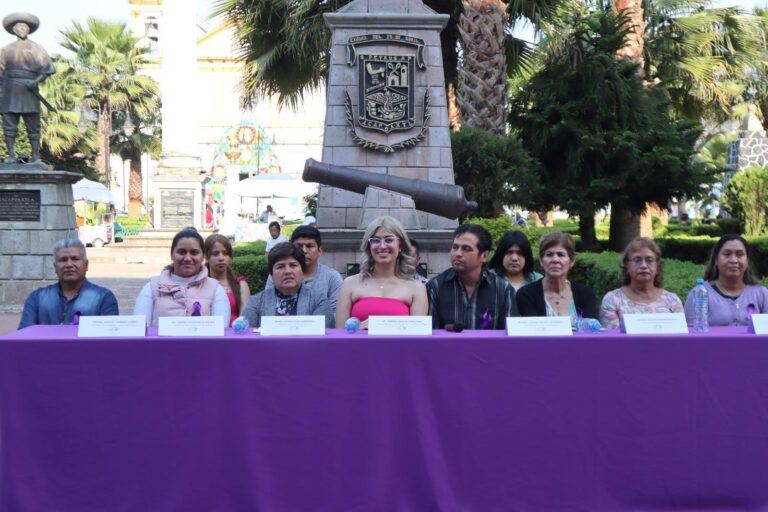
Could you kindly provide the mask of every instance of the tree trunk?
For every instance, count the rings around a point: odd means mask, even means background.
[[[628,59],[638,64],[637,74],[641,79],[644,75],[644,59],[643,55],[644,41],[644,12],[642,6],[642,0],[614,0],[614,6],[617,12],[623,13],[630,18],[628,24],[631,31],[628,35],[626,45],[617,52],[617,59]],[[641,235],[641,215],[633,213],[614,203],[612,206],[610,226],[609,244],[612,249],[618,251],[623,251],[627,244],[636,237]]]
[[[438,12],[450,15],[449,21],[440,34],[444,75],[449,122],[450,129],[457,132],[461,126],[460,110],[458,104],[456,96],[456,92],[458,84],[458,64],[457,43],[460,37],[458,29],[457,17],[453,13],[455,9],[453,2],[448,5],[446,10],[442,4],[437,6],[433,5],[436,2],[425,2]]]
[[[130,163],[129,186],[128,193],[129,197],[128,214],[129,217],[137,217],[141,216],[143,201],[143,184],[141,158],[141,154],[131,156]]]
[[[111,179],[109,167],[110,143],[110,139],[112,131],[111,109],[108,102],[105,101],[99,105],[99,113],[97,123],[98,136],[99,146],[96,161],[97,169],[101,175],[107,187],[111,189]]]
[[[644,16],[644,12],[642,6],[642,0],[615,0],[615,8],[617,12],[622,13],[629,17],[628,27],[631,31],[627,36],[627,41],[625,46],[617,51],[617,57],[620,59],[627,59],[635,62],[639,64],[638,75],[642,78],[644,75],[644,59],[643,55],[644,45],[644,31],[645,27]]]
[[[452,131],[459,131],[462,124],[460,110],[457,99],[455,84],[449,84],[447,88],[447,100],[448,118],[449,126]]]
[[[635,238],[641,234],[641,228],[640,215],[632,212],[615,203],[611,205],[611,211],[609,237],[609,245],[612,250],[620,252]]]
[[[594,216],[593,212],[579,215],[579,229],[581,240],[581,250],[587,252],[593,251],[597,245]]]
[[[463,0],[463,10],[458,24],[464,50],[462,67],[458,70],[461,84],[457,97],[461,112],[462,121],[466,125],[484,129],[490,132],[502,135],[506,133],[507,118],[506,113],[507,87],[507,76],[506,55],[504,43],[506,36],[505,30],[508,17],[505,3],[501,0]]]

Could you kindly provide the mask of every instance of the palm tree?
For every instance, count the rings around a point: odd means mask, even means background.
[[[127,209],[128,217],[138,217],[142,214],[143,198],[142,156],[147,153],[155,157],[160,155],[162,147],[160,123],[158,118],[159,114],[159,105],[155,105],[155,115],[147,117],[142,117],[133,109],[129,109],[128,114],[136,129],[129,135],[122,131],[113,137],[111,146],[114,153],[119,154],[122,159],[129,161],[129,176],[128,193],[129,203]],[[127,114],[121,113],[116,116],[115,122],[125,124]]]
[[[721,122],[728,118],[732,106],[741,101],[745,93],[756,81],[755,70],[764,66],[765,37],[759,17],[746,15],[736,7],[710,8],[707,0],[668,0],[647,3],[645,11],[646,26],[645,37],[645,76],[657,79],[670,94],[678,116],[715,123]]]
[[[461,112],[462,121],[469,126],[480,128],[495,134],[502,135],[506,133],[506,106],[508,74],[507,70],[505,45],[508,16],[504,2],[500,0],[464,0],[459,25],[463,49],[463,64],[459,70],[460,86],[457,99]]]
[[[259,98],[277,97],[279,104],[296,107],[305,93],[323,86],[327,79],[331,44],[330,32],[323,19],[324,14],[336,11],[353,0],[297,0],[293,1],[231,0],[217,0],[210,17],[223,15],[227,23],[233,26],[235,40],[239,47],[239,56],[245,65],[240,85],[241,91],[241,102],[244,107],[253,106]],[[456,84],[456,44],[458,35],[453,18],[441,36],[441,41],[446,69],[450,70],[453,62],[453,74],[446,70],[446,83]],[[459,0],[427,0],[426,4],[440,13],[455,14]]]
[[[78,108],[85,94],[85,88],[74,75],[68,72],[69,66],[58,56],[56,62],[56,73],[43,82],[40,87],[43,95],[58,110],[54,112],[46,109],[41,117],[41,152],[51,158],[58,159],[60,155],[70,152],[88,155],[95,153],[97,149],[97,133],[93,130],[89,130],[82,134],[78,127],[79,115]]]
[[[239,56],[244,64],[243,76],[240,84],[242,106],[253,106],[258,98],[277,97],[279,104],[295,107],[306,92],[322,87],[327,79],[329,64],[330,32],[323,20],[323,14],[336,11],[352,0],[216,0],[211,17],[222,15],[233,28],[235,40],[239,47]],[[504,30],[495,32],[494,39],[504,34],[504,44],[490,43],[496,48],[502,48],[506,55],[507,66],[499,69],[510,74],[529,64],[533,52],[530,44],[511,36],[511,25],[525,19],[537,28],[557,14],[560,5],[566,4],[567,0],[495,0],[494,5],[505,4],[507,13]],[[459,15],[467,6],[460,0],[424,0],[425,5],[437,12],[450,15],[448,25],[441,33],[441,44],[451,126],[458,128],[459,124],[455,100],[459,83]],[[503,72],[498,74],[497,79],[506,81]],[[502,16],[497,7],[494,16]]]
[[[145,56],[150,49],[135,46],[138,39],[132,36],[125,23],[88,18],[85,25],[73,21],[72,27],[61,31],[63,38],[61,42],[63,47],[73,52],[74,56],[68,61],[70,68],[69,72],[84,86],[83,107],[96,113],[99,142],[99,153],[96,165],[104,175],[109,187],[109,141],[113,131],[112,122],[114,110],[124,110],[130,105],[140,115],[148,115],[143,102],[135,102],[136,98],[159,96],[159,90],[155,81],[150,77],[137,75],[137,71],[145,62]]]

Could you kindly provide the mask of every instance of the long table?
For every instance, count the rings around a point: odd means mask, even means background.
[[[628,336],[613,332],[558,338],[506,338],[502,332],[435,333],[432,337],[379,337],[331,331],[324,337],[280,338],[251,335],[188,339],[168,338],[78,339],[72,326],[36,326],[0,338],[0,508],[3,512],[272,511],[469,511],[768,510],[768,338],[746,334],[745,328],[721,328],[700,336]]]

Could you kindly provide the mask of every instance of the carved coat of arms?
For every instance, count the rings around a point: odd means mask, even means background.
[[[424,69],[424,42],[417,38],[393,34],[375,34],[350,38],[348,45],[348,63],[351,67],[357,63],[358,84],[357,105],[357,120],[355,120],[350,95],[346,96],[346,116],[354,141],[365,148],[389,152],[414,145],[424,139],[429,118],[429,98],[428,89],[424,92],[421,126],[417,126],[415,119],[415,68]],[[416,50],[414,55],[357,54],[357,45],[382,42],[403,44],[415,46]],[[357,131],[357,126],[386,133],[419,129],[417,134],[392,144],[380,144],[364,138]]]

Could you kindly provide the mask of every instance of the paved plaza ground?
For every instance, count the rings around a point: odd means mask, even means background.
[[[88,252],[90,262],[87,277],[96,284],[107,287],[113,291],[117,298],[121,314],[132,313],[135,300],[140,290],[147,282],[149,278],[158,274],[164,265],[160,263],[111,263],[103,262],[105,254],[109,254],[109,248],[94,249],[89,247]],[[0,314],[0,335],[16,330],[19,322],[20,314]]]

